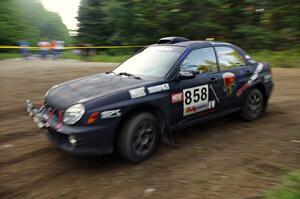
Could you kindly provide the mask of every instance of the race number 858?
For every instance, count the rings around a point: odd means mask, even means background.
[[[206,85],[203,86],[195,87],[189,89],[185,89],[184,92],[184,104],[188,106],[188,105],[192,104],[196,104],[200,103],[201,104],[204,102],[208,101],[208,86]]]

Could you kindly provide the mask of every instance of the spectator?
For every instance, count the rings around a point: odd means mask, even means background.
[[[29,51],[28,46],[29,48],[29,42],[24,41],[20,41],[19,44],[19,46],[23,48],[20,48],[20,51],[21,54],[24,59],[28,59],[29,57],[30,52]]]
[[[63,54],[64,45],[64,41],[57,40],[56,43],[56,49],[57,57],[61,57]]]
[[[55,59],[57,55],[56,46],[56,44],[57,46],[56,41],[55,42],[54,40],[50,42],[50,48],[53,60],[54,59]]]
[[[93,49],[91,44],[81,44],[78,46],[84,47],[81,52],[81,59],[86,60],[84,61],[89,61],[91,56],[95,55],[96,52]]]
[[[50,47],[50,43],[46,41],[40,41],[38,44],[38,45],[40,48],[40,56],[43,60],[44,59],[47,57],[49,48]]]

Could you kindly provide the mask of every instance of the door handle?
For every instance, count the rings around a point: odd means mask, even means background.
[[[209,80],[210,84],[211,82],[215,82],[219,79],[216,77],[213,77],[209,78]]]

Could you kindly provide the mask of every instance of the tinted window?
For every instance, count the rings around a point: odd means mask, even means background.
[[[182,63],[181,65],[181,69],[186,70],[190,70],[199,71],[200,73],[204,73],[208,72],[217,71],[217,67],[215,54],[213,48],[202,48],[193,51],[188,55]]]
[[[221,70],[225,70],[230,69],[232,68],[246,65],[244,60],[242,56],[237,52],[233,49],[229,47],[216,47],[217,54]]]
[[[169,72],[171,68],[181,56],[186,49],[182,47],[168,46],[152,46],[154,47],[149,47],[145,49],[139,53],[130,58],[114,70],[115,73],[127,72],[136,75],[141,75],[155,77],[163,77]]]

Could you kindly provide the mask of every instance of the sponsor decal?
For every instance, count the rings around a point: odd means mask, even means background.
[[[191,106],[187,107],[184,111],[185,115],[183,116],[185,116],[196,113],[204,111],[211,110],[215,108],[215,100],[211,100],[213,101],[210,101],[206,104]],[[208,111],[207,113],[209,113]]]
[[[174,103],[182,102],[183,100],[183,93],[182,92],[178,92],[176,93],[172,93],[171,96],[171,101],[172,105]]]
[[[183,90],[183,115],[185,116],[208,109],[208,103],[209,94],[208,85],[201,85],[203,86],[199,86],[186,89]]]
[[[119,109],[115,109],[117,110],[110,110],[102,112],[101,113],[101,119],[105,119],[119,117],[121,116],[121,110]]]
[[[264,65],[261,63],[259,63],[256,68],[254,72],[249,79],[236,93],[237,97],[240,97],[244,91],[248,88],[253,85],[253,84],[258,78],[259,73],[263,70]]]
[[[246,82],[237,92],[236,94],[238,98],[239,97],[240,97],[245,90],[250,87],[250,86],[251,85]]]
[[[249,84],[251,84],[258,78],[258,74],[263,70],[263,64],[261,63],[259,63],[255,70],[253,74],[248,81]]]
[[[236,88],[236,81],[235,76],[234,74],[230,72],[227,72],[222,75],[224,84],[223,89],[227,96],[230,96]]]
[[[210,102],[209,100],[208,109],[212,109],[215,108],[215,100],[211,100]]]
[[[149,93],[150,93],[150,94],[159,92],[169,90],[170,88],[168,83],[166,83],[164,84],[158,85],[149,87],[147,88]]]
[[[129,91],[130,96],[132,99],[141,97],[146,96],[145,87],[141,87],[139,88],[133,89]]]

